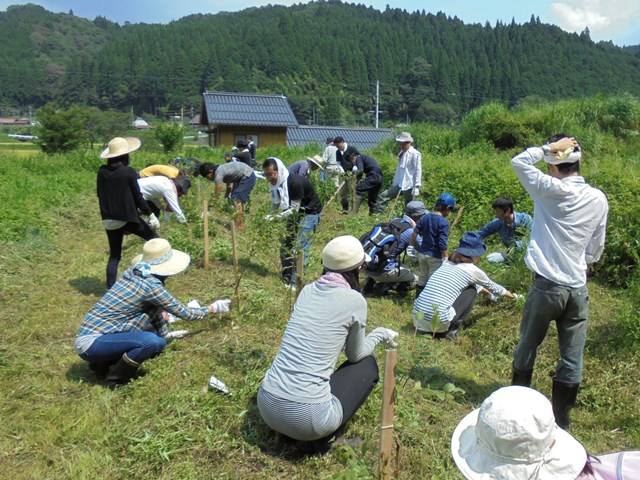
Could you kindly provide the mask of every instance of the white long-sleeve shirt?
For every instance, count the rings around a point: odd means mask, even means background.
[[[585,285],[587,265],[600,260],[604,247],[608,206],[607,200],[603,192],[587,184],[582,176],[571,176],[560,179],[544,173],[534,165],[545,156],[542,148],[532,147],[513,158],[511,164],[519,180],[534,201],[534,217],[531,236],[524,261],[530,270],[558,284],[576,288]]]
[[[186,218],[179,205],[177,189],[173,181],[166,177],[158,175],[149,177],[139,178],[138,183],[142,194],[145,200],[153,202],[158,208],[162,208],[161,200],[164,198],[180,223],[186,223]]]
[[[401,151],[398,155],[398,166],[397,166],[393,181],[393,185],[399,186],[403,192],[404,191],[421,186],[422,172],[422,156],[420,152],[412,146],[407,151]]]

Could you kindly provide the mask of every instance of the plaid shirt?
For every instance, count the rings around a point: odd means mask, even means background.
[[[209,315],[208,307],[194,308],[186,307],[172,296],[158,279],[153,276],[144,279],[135,268],[129,268],[123,272],[121,276],[111,289],[107,291],[100,301],[96,303],[86,316],[84,321],[78,329],[77,336],[98,335],[147,330],[151,327],[158,334],[164,336],[168,331],[168,324],[161,314],[164,310],[177,317],[189,320],[199,320]]]

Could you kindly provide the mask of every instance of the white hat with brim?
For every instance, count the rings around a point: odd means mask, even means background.
[[[190,262],[190,256],[186,253],[178,250],[172,249],[169,243],[166,239],[156,238],[146,242],[143,247],[143,253],[135,257],[132,262],[133,267],[139,263],[147,263],[150,267],[150,273],[162,276],[172,276],[183,272],[188,266]]]
[[[313,157],[307,157],[308,160],[312,162],[316,165],[322,170],[324,170],[324,159],[318,155],[314,155]]]
[[[100,157],[104,159],[116,157],[127,154],[136,150],[141,147],[141,141],[135,137],[116,137],[110,140],[106,148],[101,152]]]
[[[370,256],[364,252],[362,245],[358,239],[350,235],[344,235],[332,239],[324,248],[322,254],[322,260],[323,266],[327,269],[338,273],[350,271],[371,260]]]
[[[484,401],[481,407],[468,414],[458,425],[453,433],[451,445],[452,455],[459,470],[468,480],[512,480],[516,479],[549,480],[575,480],[584,468],[587,458],[585,448],[568,433],[556,426],[550,402],[541,393],[526,387],[512,386],[499,389]]]
[[[399,142],[403,143],[408,142],[412,142],[414,141],[410,133],[406,132],[402,132],[396,137],[396,141]]]

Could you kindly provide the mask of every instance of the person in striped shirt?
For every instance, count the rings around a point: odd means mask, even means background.
[[[168,339],[182,337],[187,331],[169,331],[163,311],[187,320],[198,320],[214,313],[228,312],[230,300],[219,300],[206,307],[193,308],[184,305],[172,296],[164,286],[165,279],[184,271],[190,262],[189,254],[171,248],[168,240],[157,238],[144,243],[142,255],[135,258],[132,267],[124,271],[119,279],[91,309],[78,329],[75,344],[76,351],[81,358],[89,362],[90,369],[112,389],[129,382],[135,375],[141,363],[159,354],[165,347]]]
[[[459,244],[454,253],[435,271],[414,303],[412,314],[414,327],[422,332],[431,333],[439,337],[450,339],[457,339],[457,332],[464,320],[468,316],[476,301],[478,293],[498,297],[505,296],[512,299],[517,297],[499,284],[495,283],[476,265],[480,258],[486,251],[486,246],[477,232],[466,232],[461,239]]]

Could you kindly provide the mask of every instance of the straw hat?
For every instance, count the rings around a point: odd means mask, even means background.
[[[336,272],[346,272],[354,269],[366,262],[368,262],[372,259],[364,252],[362,245],[358,239],[349,235],[343,235],[335,238],[328,242],[322,253],[322,262],[324,267],[328,270]]]
[[[101,152],[100,157],[104,159],[108,158],[112,158],[127,154],[136,150],[141,147],[141,142],[138,138],[132,137],[116,137],[110,140],[106,148]]]
[[[323,158],[318,155],[314,155],[313,157],[307,157],[307,159],[315,164],[322,170],[324,170],[324,164],[325,162]]]
[[[556,426],[550,401],[535,389],[519,386],[509,386],[497,390],[484,401],[480,407],[469,414],[459,423],[452,436],[451,450],[456,464],[463,475],[470,480],[509,480],[520,479],[543,480],[575,480],[584,468],[587,458],[585,448],[567,432]]]
[[[190,256],[184,252],[172,249],[167,239],[157,238],[146,242],[143,247],[143,253],[135,257],[132,262],[132,265],[140,264],[146,264],[150,266],[150,273],[165,276],[171,276],[180,273],[186,269],[190,262]]]

